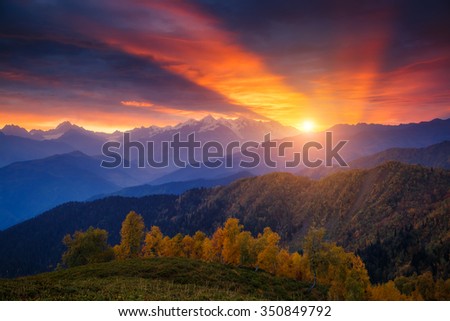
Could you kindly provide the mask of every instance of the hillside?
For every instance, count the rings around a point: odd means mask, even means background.
[[[111,262],[85,266],[23,278],[11,280],[0,280],[0,300],[151,300],[325,300],[327,289],[318,285],[311,293],[309,284],[285,278],[276,277],[264,272],[256,272],[251,269],[239,268],[213,263],[206,263],[190,259],[176,258],[155,258]]]
[[[367,124],[349,125],[339,125],[329,129],[335,133],[334,139],[348,139],[349,142],[342,154],[350,161],[368,155],[376,153],[391,148],[422,148],[448,140],[450,140],[450,119],[435,119],[428,122],[424,122],[407,124],[403,124],[396,126]]]
[[[450,169],[450,141],[445,141],[441,143],[422,148],[393,148],[365,157],[356,160],[350,163],[350,168],[370,168],[381,164],[387,161],[398,161],[409,164],[417,164],[429,167],[434,167]]]
[[[339,141],[348,141],[338,154],[345,160],[347,164],[357,159],[394,148],[419,149],[446,141],[450,141],[450,119],[435,119],[427,122],[404,124],[394,126],[388,125],[367,124],[345,125],[337,125],[327,130],[327,132],[332,132],[332,139],[335,144]],[[294,148],[287,150],[286,159],[293,160],[293,151],[299,151],[307,142],[314,141],[326,146],[324,131],[323,132],[309,133],[283,139],[279,142],[293,142]],[[326,149],[319,150],[311,149],[309,155],[311,159],[325,159],[324,154]],[[302,167],[295,170],[300,171]]]
[[[429,167],[433,167],[446,169],[450,169],[450,141],[445,141],[440,143],[422,148],[391,148],[375,154],[359,158],[353,161],[349,162],[349,168],[335,167],[330,168],[326,167],[312,168],[301,170],[298,174],[301,176],[305,176],[316,179],[344,170],[353,169],[369,169],[389,161],[396,161],[408,164],[415,164]]]
[[[47,157],[57,154],[67,153],[76,150],[71,146],[67,145],[66,143],[53,141],[38,141],[31,139],[22,137],[6,135],[0,131],[0,167],[2,167],[15,162],[35,159]]]
[[[128,187],[107,195],[101,195],[93,197],[92,199],[97,199],[109,196],[141,197],[149,195],[164,194],[174,194],[178,195],[183,193],[190,189],[203,187],[203,188],[227,185],[228,184],[238,179],[253,176],[251,173],[243,171],[236,174],[214,179],[200,179],[184,181],[177,181],[156,185],[145,184],[136,186]]]
[[[101,159],[77,151],[65,154],[60,154],[41,159],[13,163],[0,169],[0,230],[5,229],[61,204],[71,201],[83,201],[99,194],[109,194],[130,186],[135,186],[148,181],[152,175],[151,171],[136,168],[133,164],[132,168],[121,168],[109,169],[100,167]]]
[[[52,156],[44,159],[27,161],[14,163],[0,169],[0,229],[4,229],[34,216],[57,205],[73,200],[83,200],[99,192],[112,192],[119,189],[110,173],[105,170],[98,170],[98,161],[79,152],[71,152],[73,153]]]
[[[64,235],[93,226],[108,230],[110,234],[109,244],[118,244],[120,223],[131,209],[143,215],[146,226],[158,225],[165,234],[170,235],[177,233],[192,234],[199,229],[211,233],[230,216],[235,216],[254,233],[261,232],[264,227],[269,226],[280,234],[293,251],[301,249],[301,241],[311,226],[326,227],[328,238],[348,250],[361,252],[362,257],[366,258],[374,244],[381,244],[386,261],[366,265],[373,282],[380,282],[400,275],[431,270],[436,276],[447,278],[450,271],[448,256],[449,246],[448,234],[450,201],[449,197],[450,175],[449,171],[391,162],[369,170],[352,170],[338,173],[317,181],[289,174],[275,173],[258,177],[241,179],[223,187],[190,190],[179,196],[148,196],[141,198],[113,197],[85,203],[68,203],[0,233],[0,275],[7,277],[37,273],[54,268],[64,250],[61,241]],[[398,246],[387,252],[385,241],[405,245]],[[440,260],[433,260],[433,253],[441,253]]]

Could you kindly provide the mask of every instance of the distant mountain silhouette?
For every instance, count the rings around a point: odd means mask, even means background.
[[[24,138],[33,138],[31,134],[25,129],[19,126],[15,125],[5,125],[0,131],[0,133],[11,136],[16,136]]]
[[[15,136],[6,135],[0,132],[0,167],[19,161],[24,161],[42,158],[58,154],[66,153],[74,151],[73,147],[63,142],[53,141],[37,141],[32,139]]]
[[[170,140],[174,134],[179,132],[183,137],[190,133],[195,132],[198,140],[203,141],[214,140],[222,142],[228,142],[232,140],[240,141],[251,140],[255,140],[259,141],[263,139],[265,134],[270,132],[274,138],[282,138],[296,135],[300,132],[292,127],[282,125],[275,121],[258,121],[246,118],[229,119],[219,118],[217,119],[209,115],[199,120],[192,119],[174,126],[159,127],[153,126],[147,128],[143,127],[134,129],[129,131],[132,137],[137,140],[146,140],[150,139],[153,141]]]
[[[387,161],[398,161],[409,164],[417,164],[430,167],[434,167],[450,169],[450,141],[444,141],[444,142],[421,148],[391,148],[373,155],[357,159],[351,162],[350,163],[351,168],[370,168],[381,164]]]
[[[120,189],[118,182],[131,179],[123,173],[108,171],[99,167],[99,161],[79,152],[68,153],[38,160],[19,162],[0,168],[0,229],[4,229],[36,215],[55,206],[71,200],[84,200],[98,193],[108,193]]]
[[[371,155],[354,160],[349,163],[349,168],[334,167],[332,168],[323,167],[311,169],[304,169],[297,174],[299,175],[317,179],[336,172],[344,170],[362,168],[371,168],[382,164],[388,161],[397,161],[409,164],[416,164],[431,167],[450,169],[450,141],[444,141],[444,142],[436,144],[423,148],[393,148]]]
[[[88,155],[101,155],[102,147],[106,140],[91,132],[83,130],[78,130],[72,128],[65,132],[59,137],[54,141],[62,142],[71,146],[76,150],[80,151]]]
[[[77,157],[62,154],[78,149],[93,155],[106,139],[113,139],[114,134],[95,133],[67,122],[50,131],[30,131],[29,135],[35,135],[34,139],[8,135],[0,133],[0,166],[11,165],[1,169],[0,196],[0,217],[4,219],[0,226],[3,229],[66,201],[87,199],[100,194],[107,194],[132,186],[147,185],[124,191],[139,196],[148,193],[182,193],[188,188],[204,186],[232,175],[237,175],[244,170],[237,165],[242,157],[236,154],[232,156],[236,165],[232,168],[221,167],[214,169],[203,167],[197,169],[190,167],[180,169],[170,166],[164,169],[138,168],[135,160],[131,160],[132,168],[107,170],[100,167],[101,156],[90,157],[86,155]],[[339,125],[334,127],[334,140],[348,138],[350,143],[342,151],[348,158],[387,146],[396,145],[421,145],[431,141],[437,141],[437,145],[426,148],[394,148],[350,161],[351,168],[369,168],[390,160],[435,167],[449,168],[449,143],[441,141],[450,136],[450,119],[405,125],[393,126],[358,124],[360,125]],[[247,132],[259,135],[271,127],[289,132],[289,129],[275,123],[251,121],[244,119],[229,120],[207,117],[199,121],[193,120],[171,127],[156,127],[135,129],[137,137],[153,139],[154,143],[169,140],[175,132],[180,131],[185,136],[192,132],[198,133],[197,138],[206,141],[220,135],[224,144],[231,139],[243,139]],[[322,177],[337,170],[320,168],[312,170],[291,169],[293,172],[315,178]],[[324,136],[320,134],[303,134],[292,139],[297,143],[313,140],[321,140]],[[261,167],[247,169],[253,176],[286,169]],[[11,126],[5,126],[7,132],[24,135],[25,130]],[[50,140],[37,140],[37,134],[42,138],[55,138]],[[18,164],[10,164],[18,161],[26,161]]]
[[[202,179],[183,181],[178,181],[166,183],[158,185],[151,185],[147,184],[125,188],[116,192],[111,193],[107,195],[97,195],[89,200],[93,200],[111,196],[140,197],[159,194],[172,194],[179,195],[190,189],[197,188],[206,188],[226,185],[238,179],[254,176],[251,173],[243,171],[236,174],[220,178],[212,179]]]
[[[387,126],[360,124],[355,126],[345,125],[337,126],[331,130],[336,133],[336,138],[339,139],[346,137],[349,141],[348,145],[343,153],[346,155],[349,161],[358,158],[372,154],[391,148],[422,148],[445,141],[450,140],[450,119],[443,120],[441,119],[434,119],[433,121],[408,124],[404,124],[396,126]]]
[[[59,124],[56,128],[48,130],[32,130],[28,133],[35,139],[40,140],[55,140],[59,138],[65,134],[70,131],[75,131],[80,133],[91,134],[97,134],[92,131],[87,130],[83,128],[68,121]]]
[[[195,133],[196,139],[202,143],[216,141],[225,146],[232,141],[242,142],[252,140],[260,143],[264,140],[264,135],[270,132],[272,139],[278,139],[279,143],[285,141],[294,143],[294,148],[288,150],[285,157],[275,157],[279,164],[278,168],[271,168],[262,164],[257,168],[251,169],[254,174],[262,174],[275,171],[283,171],[298,172],[302,168],[289,169],[283,168],[284,160],[290,160],[294,151],[302,151],[303,144],[310,141],[318,141],[324,145],[325,133],[306,133],[298,134],[297,130],[291,127],[287,127],[273,121],[262,122],[244,118],[232,119],[215,118],[210,115],[200,120],[189,120],[174,126],[159,127],[155,126],[137,128],[129,131],[131,140],[143,142],[152,141],[155,147],[155,159],[161,159],[161,145],[163,141],[172,141],[175,134],[179,133],[183,141],[189,134]],[[450,119],[443,120],[437,118],[433,121],[393,126],[372,124],[342,125],[337,125],[329,129],[333,134],[333,141],[348,140],[346,146],[341,150],[340,154],[347,162],[392,148],[421,148],[450,139]],[[39,130],[31,130],[28,135],[37,141],[35,145],[30,139],[24,147],[18,143],[5,143],[0,140],[0,147],[4,146],[5,153],[0,156],[0,166],[20,160],[26,160],[35,159],[73,150],[79,150],[89,155],[101,155],[101,145],[108,140],[122,141],[123,133],[118,131],[111,134],[101,133],[90,131],[69,122],[64,122],[54,129],[45,131]],[[188,169],[177,172],[187,178],[161,181],[156,183],[203,178],[207,179],[234,174],[242,170],[238,166],[236,161],[234,168],[225,170],[217,169],[211,172],[207,169],[191,171]],[[12,133],[23,136],[28,136],[24,129],[9,125],[3,129],[8,133]],[[158,170],[160,176],[179,170],[169,161],[171,165],[163,170]],[[317,151],[313,149],[310,156],[314,158],[323,157],[324,150]],[[45,142],[61,143],[65,145],[55,145],[51,148],[43,146],[50,144]],[[132,152],[129,158],[131,162],[136,162],[136,153]],[[196,158],[201,159],[201,152],[198,148]],[[182,158],[185,159],[186,151],[181,150]],[[3,136],[13,141],[15,136]],[[235,154],[237,160],[243,157]],[[263,150],[259,149],[260,155]]]
[[[405,124],[393,126],[387,125],[366,124],[348,125],[337,125],[327,130],[333,133],[333,145],[339,141],[344,140],[348,141],[339,153],[347,163],[359,158],[371,155],[392,148],[423,148],[435,144],[450,140],[450,119],[436,119],[431,121],[411,124]],[[280,143],[284,141],[292,141],[294,144],[294,148],[287,151],[286,159],[292,159],[292,151],[302,151],[302,146],[309,141],[316,141],[325,146],[325,136],[322,131],[321,133],[315,133],[303,134],[290,138],[280,140]],[[310,159],[324,159],[325,148],[319,151],[312,148],[310,155]],[[298,167],[297,171],[302,170]]]

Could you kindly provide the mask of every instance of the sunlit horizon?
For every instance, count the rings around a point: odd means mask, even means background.
[[[79,119],[63,118],[52,121],[35,123],[7,122],[0,122],[0,130],[6,126],[13,125],[23,128],[29,132],[32,130],[42,130],[44,131],[54,129],[59,125],[65,122],[69,122],[74,125],[78,126],[90,131],[110,134],[117,131],[124,132],[138,128],[155,126],[163,128],[168,126],[173,127],[175,126],[193,119],[199,121],[207,116],[211,116],[211,114],[206,113],[195,117],[188,117],[182,120],[169,122],[170,123],[150,123],[134,124],[119,126],[107,126],[93,122],[85,122]],[[308,119],[298,122],[293,126],[281,123],[282,125],[292,127],[296,129],[301,133],[311,133],[325,131],[337,125],[343,125],[374,124],[395,126],[396,125],[424,122],[432,121],[437,118],[429,118],[414,122],[400,122],[396,123],[390,122],[381,123],[367,122],[343,123],[338,123],[327,126],[320,125],[320,124],[313,120]],[[238,117],[227,117],[212,115],[216,119],[222,118],[232,120],[236,119]],[[260,121],[267,122],[272,121],[269,119],[264,120],[258,120]],[[439,119],[448,119],[443,117]]]

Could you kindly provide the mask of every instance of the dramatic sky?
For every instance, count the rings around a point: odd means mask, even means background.
[[[100,0],[40,0],[36,1],[2,0],[0,4],[0,126],[13,122],[28,129],[53,127],[65,119],[92,129],[103,130],[123,129],[151,125],[171,125],[190,118],[199,118],[208,114],[226,117],[250,117],[254,119],[274,119],[284,124],[296,126],[308,119],[314,121],[320,129],[339,123],[373,122],[394,124],[450,117],[450,1],[386,1],[216,0],[132,0],[122,1]]]

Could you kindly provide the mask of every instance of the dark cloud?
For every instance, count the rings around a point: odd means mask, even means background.
[[[76,42],[71,44],[41,39],[6,38],[1,40],[2,48],[0,52],[0,70],[11,73],[11,77],[1,80],[3,90],[15,90],[25,94],[29,92],[34,95],[39,92],[41,97],[48,95],[58,95],[65,99],[85,99],[82,94],[95,91],[96,95],[90,99],[94,102],[105,103],[104,108],[110,110],[116,108],[124,108],[118,103],[122,100],[149,100],[155,104],[168,105],[178,108],[188,108],[194,110],[218,110],[226,112],[236,111],[238,108],[229,104],[224,97],[168,72],[160,67],[157,62],[130,55],[107,47],[98,45],[94,47],[79,46]]]
[[[226,97],[172,73],[161,67],[168,62],[158,62],[148,56],[144,57],[129,54],[89,36],[85,31],[81,32],[84,21],[99,23],[106,27],[125,28],[130,27],[133,22],[129,22],[127,14],[132,13],[139,16],[139,12],[131,7],[123,13],[116,8],[106,6],[110,2],[102,1],[31,1],[25,5],[20,2],[2,2],[0,18],[0,84],[3,94],[52,101],[60,99],[62,103],[51,105],[61,110],[74,108],[74,104],[87,110],[93,107],[108,112],[150,113],[152,109],[132,108],[119,103],[124,100],[149,101],[153,104],[183,110],[214,112],[229,114],[242,113],[252,115],[244,108],[230,103]],[[11,109],[30,108],[30,106],[15,104]],[[50,112],[54,111],[49,103]]]

